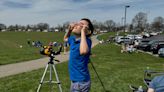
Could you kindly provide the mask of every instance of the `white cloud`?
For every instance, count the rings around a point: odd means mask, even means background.
[[[140,11],[148,11],[151,13],[156,13],[156,10],[152,11],[149,9],[152,6],[155,8],[155,6],[161,5],[158,9],[161,9],[163,3],[159,3],[163,1],[162,0],[158,0],[160,1],[158,2],[152,0],[146,1],[148,0],[86,0],[82,2],[78,0],[1,0],[0,3],[0,13],[1,11],[0,18],[0,22],[8,25],[13,24],[24,24],[22,25],[29,24],[35,24],[41,22],[46,22],[52,25],[52,26],[55,25],[60,24],[67,21],[74,21],[78,20],[83,17],[87,17],[101,21],[109,19],[112,19],[117,22],[121,21],[121,17],[124,16],[124,6],[127,5],[131,5],[131,6],[128,10],[128,19],[130,23],[131,21],[131,20],[136,13]],[[12,8],[9,6],[5,6],[4,3],[6,1],[20,4],[19,9],[18,7],[14,8]],[[21,4],[29,4],[30,6],[31,7],[21,8]],[[161,12],[157,12],[156,16],[157,15],[161,16],[164,14]],[[144,3],[147,1],[149,3]],[[155,15],[156,14],[152,15],[155,16]]]

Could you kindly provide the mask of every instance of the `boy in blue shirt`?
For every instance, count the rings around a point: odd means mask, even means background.
[[[90,20],[86,18],[84,18],[79,21],[79,22],[72,24],[70,24],[68,32],[66,33],[64,37],[64,41],[67,41],[70,47],[70,51],[69,64],[69,71],[71,83],[71,87],[70,91],[73,92],[89,92],[91,84],[89,71],[88,68],[89,59],[90,55],[92,42],[90,38],[89,38],[93,32],[94,29],[92,24]],[[71,34],[72,33],[75,35],[71,36]]]

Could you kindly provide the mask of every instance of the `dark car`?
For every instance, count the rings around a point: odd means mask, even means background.
[[[149,42],[151,41],[149,40],[141,40],[141,41],[137,47],[137,49],[138,49],[146,51],[146,47],[147,47]]]
[[[162,43],[163,42],[164,44],[164,40],[153,40],[149,42],[147,43],[149,44],[144,45],[146,46],[142,48],[146,51],[151,51],[151,46],[155,44]]]
[[[160,48],[164,48],[164,42],[160,42],[155,44],[154,43],[151,47],[151,50],[153,54],[157,54]]]
[[[150,42],[143,44],[145,45],[140,45],[143,47],[141,49],[145,51],[150,51],[151,45],[155,43],[157,41],[151,40],[153,41],[148,41]]]

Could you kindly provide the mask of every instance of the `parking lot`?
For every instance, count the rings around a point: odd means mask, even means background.
[[[123,51],[121,52],[132,52],[136,50],[142,52],[158,57],[158,56],[163,57],[164,57],[164,34],[148,35],[140,35],[138,34],[136,35],[129,34],[125,36],[117,36],[114,38],[114,42],[116,42],[116,43],[121,45],[121,44],[125,46],[122,46]]]

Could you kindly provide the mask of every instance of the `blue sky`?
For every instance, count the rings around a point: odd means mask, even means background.
[[[12,25],[19,24],[23,25],[30,24],[36,24],[41,22],[45,22],[50,24],[52,26],[56,26],[57,24],[61,24],[68,21],[73,22],[73,21],[77,21],[84,17],[90,18],[92,20],[103,21],[111,19],[115,21],[116,22],[121,22],[121,19],[124,15],[124,6],[126,5],[130,5],[130,8],[127,9],[127,23],[131,23],[132,18],[139,12],[143,12],[147,13],[148,17],[148,21],[150,22],[156,17],[160,16],[164,17],[164,1],[162,0],[0,0],[0,23],[5,23],[3,24],[9,25],[14,24]]]

